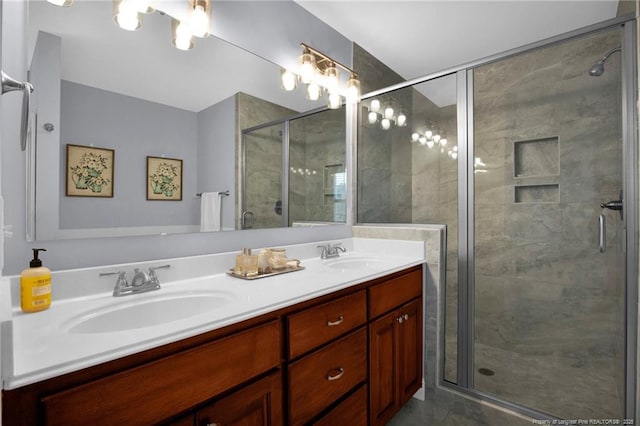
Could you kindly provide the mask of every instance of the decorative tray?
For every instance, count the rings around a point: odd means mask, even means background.
[[[272,271],[272,272],[259,274],[255,276],[244,276],[235,274],[233,269],[227,270],[226,274],[236,278],[247,280],[254,280],[274,276],[283,274],[297,271],[306,269],[304,268],[306,267],[298,265],[300,266],[294,267],[288,266],[283,269],[279,270]]]

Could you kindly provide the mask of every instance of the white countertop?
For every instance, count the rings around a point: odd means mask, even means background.
[[[229,253],[56,272],[52,274],[53,299],[51,307],[43,312],[24,314],[19,308],[19,277],[3,277],[1,316],[2,320],[3,380],[4,389],[12,389],[74,371],[223,327],[423,263],[425,259],[425,247],[423,242],[351,238],[340,241],[348,251],[339,258],[345,260],[361,257],[376,260],[361,267],[340,267],[334,260],[320,260],[317,246],[324,242],[286,246],[288,257],[301,259],[304,270],[256,280],[243,280],[226,275],[225,271],[233,265],[235,253]],[[186,297],[198,298],[210,294],[221,295],[226,303],[196,315],[160,324],[144,324],[144,320],[133,319],[134,327],[122,331],[94,332],[78,332],[70,329],[79,321],[111,310],[158,300],[170,301]],[[125,270],[130,281],[134,266],[144,270],[148,267],[171,263],[171,269],[157,271],[162,287],[159,291],[115,298],[111,295],[116,277],[98,277],[99,272]],[[171,309],[171,305],[163,305],[163,309]]]

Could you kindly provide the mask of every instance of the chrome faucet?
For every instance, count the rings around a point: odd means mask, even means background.
[[[346,250],[341,243],[333,243],[335,244],[328,243],[330,244],[317,246],[318,248],[322,248],[321,259],[326,259],[335,258],[340,256],[340,252],[346,252]]]
[[[161,266],[155,267],[150,267],[148,273],[141,271],[137,268],[134,269],[134,276],[130,285],[125,276],[125,272],[123,271],[103,273],[100,273],[100,276],[118,275],[117,281],[113,291],[113,296],[118,297],[133,294],[141,293],[161,289],[159,279],[155,271],[158,269],[170,268],[169,264]]]

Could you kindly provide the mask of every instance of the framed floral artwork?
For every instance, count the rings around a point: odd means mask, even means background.
[[[182,201],[182,160],[177,159],[147,156],[147,200]]]
[[[66,146],[66,196],[94,197],[113,197],[114,191],[114,161],[115,151],[111,149],[93,147],[68,144]]]

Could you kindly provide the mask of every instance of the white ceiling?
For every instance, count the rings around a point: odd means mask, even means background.
[[[302,94],[295,96],[281,90],[278,84],[279,67],[258,57],[212,37],[197,42],[194,52],[206,52],[208,45],[215,45],[216,55],[186,55],[170,45],[169,18],[158,14],[145,16],[144,30],[133,33],[118,29],[111,20],[111,1],[76,1],[71,8],[58,8],[45,4],[43,0],[30,0],[30,31],[29,38],[32,45],[36,27],[63,36],[63,78],[73,81],[194,111],[198,111],[241,91],[302,111],[313,108]],[[617,9],[617,0],[592,1],[377,1],[339,0],[316,1],[295,0],[303,7],[365,49],[407,79],[418,77],[614,17]],[[428,96],[438,104],[450,102],[451,89],[435,83]],[[116,86],[116,77],[125,74],[133,77],[126,86]],[[157,51],[156,60],[146,59],[150,51]],[[97,38],[99,33],[107,34],[107,43]],[[91,20],[81,17],[85,13],[94,14]],[[153,82],[147,92],[143,82]],[[254,77],[257,69],[262,78]]]

